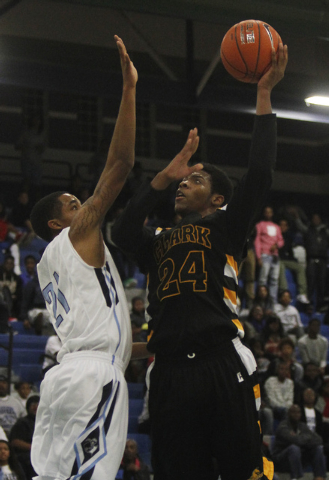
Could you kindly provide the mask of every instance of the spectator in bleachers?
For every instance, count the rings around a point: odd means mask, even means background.
[[[32,387],[30,383],[25,381],[15,382],[14,389],[15,389],[11,396],[21,402],[22,406],[26,409],[26,404],[28,397],[32,395]]]
[[[252,306],[252,307],[247,318],[247,322],[252,325],[255,330],[257,334],[260,334],[264,328],[266,323],[266,319],[267,317],[265,316],[263,308],[259,305],[255,304],[257,305]]]
[[[45,302],[39,283],[37,275],[24,286],[23,291],[20,314],[19,315],[19,320],[23,322],[26,329],[30,329],[33,327],[37,335],[54,335],[54,330],[50,320],[50,315],[46,307]]]
[[[273,300],[269,294],[269,290],[267,286],[265,285],[258,285],[253,303],[253,305],[260,305],[263,309],[266,316],[271,315],[269,314],[273,313],[274,308],[274,304]]]
[[[0,374],[0,424],[4,430],[8,438],[12,427],[16,422],[19,418],[24,416],[26,412],[25,408],[22,405],[17,399],[8,394],[9,390],[8,379],[4,376]]]
[[[22,296],[22,290],[23,284],[22,280],[19,275],[14,272],[15,262],[15,258],[11,255],[6,255],[3,265],[0,266],[0,288],[7,287],[10,293],[10,297],[9,314],[12,317],[18,317],[20,311]]]
[[[278,363],[276,371],[276,376],[272,376],[265,381],[264,388],[269,406],[272,408],[275,419],[280,420],[286,418],[287,411],[293,403],[294,395],[294,382],[289,378],[289,366],[283,363]]]
[[[284,331],[285,335],[292,335],[298,339],[305,334],[299,311],[291,304],[292,300],[290,290],[285,290],[280,293],[279,298],[279,302],[274,306],[274,310],[275,314],[279,317],[283,326]]]
[[[264,350],[264,344],[258,336],[251,339],[249,343],[249,347],[255,358],[257,365],[258,378],[260,383],[262,383],[266,376],[267,370],[269,366],[270,362],[269,358],[266,354]]]
[[[37,273],[36,270],[36,266],[37,262],[35,257],[32,255],[27,255],[24,259],[24,265],[25,269],[21,274],[20,276],[23,282],[23,287],[31,280],[36,277]]]
[[[1,480],[27,480],[23,470],[21,466],[16,457],[15,453],[12,451],[8,441],[0,439],[0,462]]]
[[[43,153],[45,149],[45,144],[43,124],[43,120],[41,115],[34,113],[28,118],[26,127],[18,139],[15,146],[16,149],[21,151],[21,169],[23,184],[24,187],[35,194],[42,184],[42,167]]]
[[[307,257],[307,267],[306,271],[308,290],[308,297],[315,310],[319,312],[325,308],[325,299],[324,301],[327,269],[328,252],[329,244],[329,228],[323,221],[321,216],[317,213],[313,213],[311,219],[310,225],[308,227],[298,218],[298,227],[304,234],[304,241]]]
[[[46,343],[45,348],[44,358],[42,366],[42,371],[43,375],[54,366],[58,364],[57,359],[57,354],[59,351],[62,345],[60,340],[57,334],[49,336],[49,337]]]
[[[316,402],[316,408],[322,415],[323,421],[327,423],[329,423],[329,376],[325,376],[323,379],[323,383],[321,388],[319,394],[318,398]]]
[[[303,478],[303,465],[311,463],[312,468],[315,480],[325,480],[326,476],[326,463],[323,451],[322,438],[316,433],[311,430],[305,423],[301,421],[301,408],[297,405],[292,405],[289,409],[288,414],[288,418],[280,423],[276,432],[273,454],[274,466],[277,471],[289,472],[292,479]]]
[[[315,391],[311,388],[306,388],[303,393],[302,397],[302,401],[300,405],[301,409],[301,421],[307,424],[308,428],[313,431],[320,435],[323,441],[323,423],[322,416],[319,411],[315,407],[316,395]]]
[[[279,271],[280,267],[279,262],[279,256],[278,249],[282,247],[284,243],[280,229],[278,225],[272,221],[273,217],[273,210],[271,206],[266,206],[263,211],[263,220],[256,224],[255,251],[258,265],[260,268],[258,281],[259,285],[268,285],[270,295],[275,303],[277,300],[279,275]]]
[[[327,364],[328,344],[328,340],[323,336],[319,334],[321,322],[318,318],[312,318],[309,322],[308,326],[307,333],[298,340],[297,344],[303,365],[312,362],[317,364],[320,368],[323,375]]]
[[[14,450],[19,461],[24,471],[27,480],[31,480],[36,474],[32,466],[30,453],[31,449],[32,439],[34,431],[36,414],[40,399],[38,395],[33,395],[27,400],[26,407],[27,415],[22,418],[18,419],[11,429],[10,438],[10,445]]]
[[[293,254],[294,238],[293,234],[287,220],[281,218],[279,224],[284,241],[284,245],[279,250],[280,264],[279,287],[279,291],[288,290],[288,285],[285,270],[287,268],[296,274],[297,290],[297,300],[303,304],[308,304],[310,303],[307,297],[307,285],[305,267],[297,261]]]
[[[134,321],[137,325],[141,327],[146,323],[145,314],[145,303],[142,297],[138,296],[132,298],[131,302],[132,308],[130,316],[131,321]]]
[[[284,338],[284,333],[282,324],[280,319],[277,315],[273,313],[268,316],[266,320],[265,326],[261,333],[261,338],[264,345],[264,349],[265,353],[269,355],[273,358],[274,357],[278,357],[280,353],[279,348],[280,341]]]
[[[300,363],[296,361],[295,356],[295,348],[294,343],[290,337],[284,337],[279,344],[279,356],[273,359],[270,364],[267,373],[268,377],[272,376],[276,374],[277,366],[282,363],[287,365],[289,369],[289,376],[295,383],[300,381],[303,377],[304,373],[304,369]]]
[[[22,232],[26,232],[26,233],[34,235],[30,219],[30,215],[32,207],[29,197],[28,193],[25,191],[21,191],[18,195],[9,214],[8,219],[14,226]]]
[[[310,388],[315,392],[317,397],[319,394],[322,387],[323,381],[320,369],[317,365],[312,362],[305,365],[303,378],[297,382],[295,382],[295,403],[301,405],[303,393],[305,389]]]
[[[119,477],[124,480],[150,480],[150,471],[148,466],[143,462],[138,453],[138,446],[136,441],[128,438],[127,440],[123,458],[120,468],[122,471],[122,476]]]
[[[8,254],[10,253],[14,258],[14,272],[19,275],[21,273],[20,268],[20,253],[18,243],[21,237],[21,232],[12,224],[8,221],[7,216],[6,210],[3,202],[0,200],[0,242],[6,242],[3,246],[6,250]]]

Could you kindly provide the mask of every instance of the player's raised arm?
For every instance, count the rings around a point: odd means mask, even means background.
[[[84,203],[72,222],[70,232],[70,238],[73,243],[80,243],[83,239],[89,236],[93,231],[98,230],[106,213],[120,192],[134,164],[135,150],[135,134],[136,114],[135,110],[136,86],[138,75],[136,69],[130,59],[123,42],[118,36],[114,36],[119,51],[123,78],[123,86],[122,97],[119,111],[105,166],[103,171],[97,184],[93,195]]]
[[[274,86],[283,78],[285,70],[287,65],[288,59],[288,50],[287,45],[283,46],[283,44],[279,42],[279,54],[277,59],[276,53],[274,49],[272,49],[272,65],[270,69],[262,76],[258,82],[257,87],[257,93],[256,114],[259,115],[269,114],[272,113],[271,98],[271,92]]]

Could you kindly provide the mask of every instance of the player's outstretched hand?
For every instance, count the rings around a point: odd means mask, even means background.
[[[262,76],[258,82],[258,88],[264,88],[271,91],[276,84],[284,77],[284,75],[288,60],[288,49],[287,45],[283,45],[280,41],[279,46],[279,50],[278,59],[274,49],[272,49],[272,65],[270,69]]]
[[[189,160],[196,151],[199,144],[199,138],[197,128],[190,130],[187,140],[182,150],[177,154],[166,168],[156,175],[151,184],[153,188],[161,190],[167,188],[172,182],[181,180],[181,179],[186,177],[192,173],[203,169],[203,165],[199,163],[190,167],[188,165]]]
[[[138,74],[136,69],[128,54],[125,46],[121,38],[116,35],[114,37],[119,51],[122,71],[124,88],[125,87],[135,88],[138,78]]]

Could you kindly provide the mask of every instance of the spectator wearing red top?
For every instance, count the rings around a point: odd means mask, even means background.
[[[279,248],[283,247],[284,242],[280,228],[277,224],[272,221],[273,215],[273,210],[271,206],[266,206],[263,211],[263,220],[256,224],[255,252],[258,264],[260,268],[259,275],[259,285],[268,285],[270,295],[275,303],[277,300],[279,275],[280,268],[279,259]]]

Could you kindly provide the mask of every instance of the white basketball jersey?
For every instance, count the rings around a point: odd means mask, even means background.
[[[69,228],[66,228],[48,245],[37,267],[40,286],[55,329],[62,343],[62,347],[58,355],[59,363],[64,354],[85,350],[95,350],[104,352],[109,354],[113,364],[116,356],[122,361],[124,370],[130,359],[132,339],[130,317],[125,294],[120,277],[110,254],[105,245],[105,262],[103,268],[95,268],[85,263],[74,248],[69,238]]]

